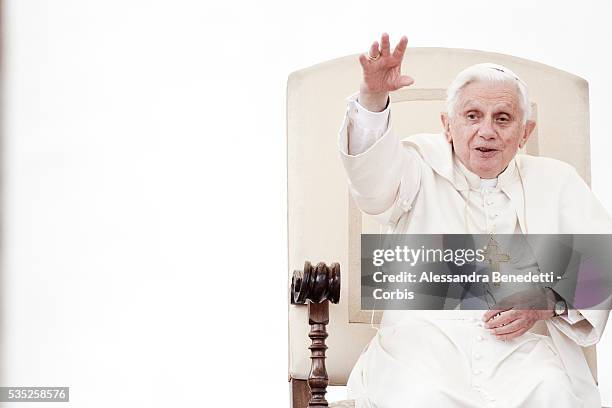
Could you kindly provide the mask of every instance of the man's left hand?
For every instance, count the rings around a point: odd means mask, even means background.
[[[513,339],[522,335],[530,329],[537,321],[552,318],[554,315],[554,307],[555,299],[553,291],[549,288],[542,288],[525,291],[509,296],[496,304],[488,311],[483,315],[484,327],[490,330],[491,334],[495,335],[499,339],[504,341]]]

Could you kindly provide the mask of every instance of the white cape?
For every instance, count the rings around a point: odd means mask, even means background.
[[[485,406],[508,407],[601,407],[598,389],[580,347],[595,344],[600,338],[607,321],[610,305],[609,300],[597,310],[578,310],[587,319],[574,324],[559,318],[550,319],[535,329],[541,333],[528,333],[508,343],[495,343],[478,324],[479,318],[464,311],[450,319],[428,312],[385,312],[382,327],[354,367],[348,383],[349,395],[363,406],[397,408],[430,406],[467,408]],[[463,218],[465,201],[459,192],[470,187],[467,180],[454,169],[452,148],[443,135],[429,134],[414,135],[401,142],[388,130],[372,147],[362,154],[351,156],[339,149],[349,178],[351,192],[357,204],[364,212],[374,216],[394,233],[468,233]],[[553,234],[612,233],[612,219],[573,168],[564,162],[548,158],[519,155],[509,165],[517,167],[504,182],[502,189],[513,202],[522,233]],[[482,358],[480,348],[491,355],[487,365],[477,369],[476,357]],[[347,125],[346,120],[340,135],[340,145],[346,145]],[[388,191],[393,191],[392,204],[388,204]],[[537,371],[529,363],[537,359]],[[567,405],[560,405],[559,400],[567,401]],[[473,343],[460,344],[464,339]]]

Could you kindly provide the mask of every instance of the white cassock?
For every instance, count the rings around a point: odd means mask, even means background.
[[[547,320],[520,337],[504,342],[492,337],[481,324],[482,310],[454,310],[450,311],[385,311],[380,329],[356,363],[348,382],[349,398],[357,400],[357,407],[395,408],[426,407],[504,407],[601,408],[599,392],[580,347],[594,344],[600,339],[608,317],[608,310],[570,310],[568,315]],[[451,146],[442,134],[418,134],[400,141],[392,132],[389,109],[379,113],[368,112],[357,102],[356,95],[350,97],[346,116],[339,137],[339,149],[349,180],[351,194],[362,211],[373,216],[393,233],[472,234],[510,234],[514,233],[551,234],[612,233],[612,219],[573,168],[564,162],[548,158],[517,155],[496,179],[483,180],[468,170],[455,158]]]

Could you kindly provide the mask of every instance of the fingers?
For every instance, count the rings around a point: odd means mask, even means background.
[[[390,55],[390,45],[389,36],[387,33],[383,33],[381,37],[381,53],[382,57]]]
[[[533,327],[533,326],[537,320],[534,315],[535,311],[517,310],[513,309],[508,311],[503,312],[496,318],[492,319],[485,324],[485,328],[490,329],[491,334],[502,340],[506,339],[508,340],[520,336]]]
[[[403,57],[407,47],[408,40],[406,36],[402,36],[402,37],[391,55],[390,43],[390,39],[388,33],[383,33],[381,37],[381,41],[379,46],[378,41],[374,41],[369,49],[368,54],[370,58],[377,58],[379,55],[383,57],[390,56],[390,54],[393,58],[401,60]]]
[[[404,75],[401,75],[399,79],[399,87],[402,87],[411,85],[414,83],[414,79],[412,77]]]
[[[399,42],[395,48],[393,52],[393,57],[401,60],[403,58],[405,51],[407,47],[408,40],[406,36],[402,36],[402,37]]]
[[[502,335],[509,334],[522,329],[527,326],[525,319],[517,319],[507,324],[491,329],[491,334],[497,336]]]
[[[497,309],[491,309],[486,312],[483,316],[482,320],[486,322],[487,322],[496,316],[496,315],[506,311],[510,309],[509,307],[507,308],[500,308],[499,305]]]
[[[359,57],[359,61],[361,65],[364,69],[368,68],[368,64],[372,62],[377,59],[377,58],[380,54],[379,45],[378,41],[374,41],[371,46],[367,54],[368,55],[361,54]]]
[[[487,311],[486,311],[483,316],[482,319],[484,322],[487,322],[495,316],[496,314],[501,313],[501,310],[491,309]]]
[[[377,58],[381,53],[379,49],[379,43],[376,41],[374,41],[370,48],[369,52],[369,56],[372,58]]]
[[[362,67],[362,68],[366,68],[369,61],[365,54],[361,54],[359,57],[359,61]]]
[[[500,313],[500,315],[494,318],[487,321],[484,327],[488,329],[494,328],[509,324],[514,321],[520,317],[520,313],[515,310],[507,310],[509,311],[504,311]]]

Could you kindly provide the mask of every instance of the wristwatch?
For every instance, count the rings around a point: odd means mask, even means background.
[[[553,293],[553,294],[555,298],[555,302],[553,310],[553,317],[557,317],[562,315],[566,315],[568,313],[568,309],[567,302],[556,292],[552,289],[553,288],[548,287]]]
[[[554,317],[557,317],[562,315],[566,315],[568,311],[567,302],[566,304],[565,300],[561,299],[556,301],[553,312],[554,313]]]

